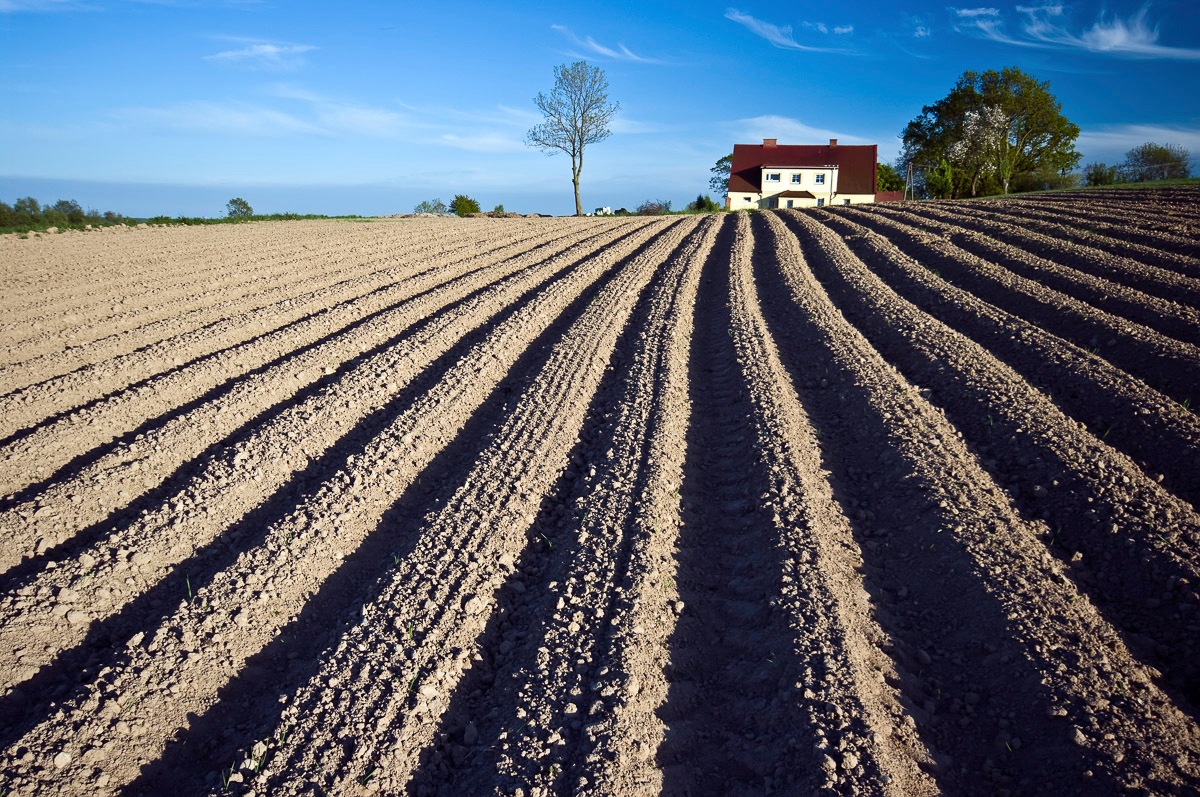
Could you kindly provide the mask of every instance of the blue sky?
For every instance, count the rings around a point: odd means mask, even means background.
[[[561,214],[573,212],[569,159],[524,146],[525,132],[540,120],[531,98],[552,88],[554,66],[582,58],[604,69],[620,109],[610,138],[587,149],[581,182],[585,208],[635,206],[647,199],[670,199],[678,208],[708,189],[709,168],[734,145],[774,137],[782,143],[877,143],[883,162],[896,158],[899,132],[924,106],[945,96],[963,71],[1017,66],[1050,84],[1066,115],[1083,129],[1077,148],[1088,161],[1120,162],[1126,150],[1145,141],[1183,145],[1200,157],[1200,5],[1193,0],[963,3],[960,7],[930,2],[639,2],[324,2],[253,0],[0,0],[0,200],[76,198],[83,206],[135,215],[223,215],[225,200],[242,195],[260,212],[405,213],[423,199],[466,193],[488,208]]]

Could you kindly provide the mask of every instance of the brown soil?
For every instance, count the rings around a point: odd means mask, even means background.
[[[934,203],[659,219],[400,219],[151,228],[1,238],[0,393],[0,794],[504,794],[1191,794],[1200,790],[1200,426],[1199,189],[1086,193],[980,203]]]

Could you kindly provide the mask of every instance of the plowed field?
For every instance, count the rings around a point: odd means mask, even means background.
[[[151,228],[0,238],[0,756],[0,794],[811,795],[1197,794],[1200,786],[1200,399],[1200,189],[1069,193],[983,203],[930,203],[647,219],[422,219]]]

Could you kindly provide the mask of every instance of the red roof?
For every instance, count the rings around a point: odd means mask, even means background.
[[[728,188],[730,194],[741,193],[761,193],[761,170],[765,167],[772,168],[819,167],[838,166],[838,192],[844,194],[874,194],[876,186],[877,145],[839,145],[833,141],[826,145],[777,145],[768,139],[769,144],[735,144]]]

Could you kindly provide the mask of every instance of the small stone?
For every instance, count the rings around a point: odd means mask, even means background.
[[[859,764],[859,760],[856,754],[848,752],[843,755],[843,769],[848,772],[857,768]]]
[[[917,658],[920,664],[928,667],[932,662],[930,654],[924,650],[917,650]]]
[[[250,620],[248,613],[243,609],[238,612],[234,617],[233,620],[236,625],[242,628],[248,627]]]
[[[59,769],[64,768],[70,764],[72,760],[72,756],[68,753],[64,751],[57,754],[53,760],[54,766]]]
[[[1087,738],[1079,728],[1075,727],[1072,731],[1072,741],[1079,746],[1087,746]]]
[[[468,721],[464,727],[463,732],[463,744],[467,746],[472,746],[478,741],[478,731],[472,722]]]
[[[143,552],[135,552],[130,558],[130,562],[140,567],[148,564],[152,561],[152,557],[150,555]]]
[[[69,623],[73,625],[83,624],[90,619],[88,614],[82,611],[73,609],[66,613],[66,618]]]

